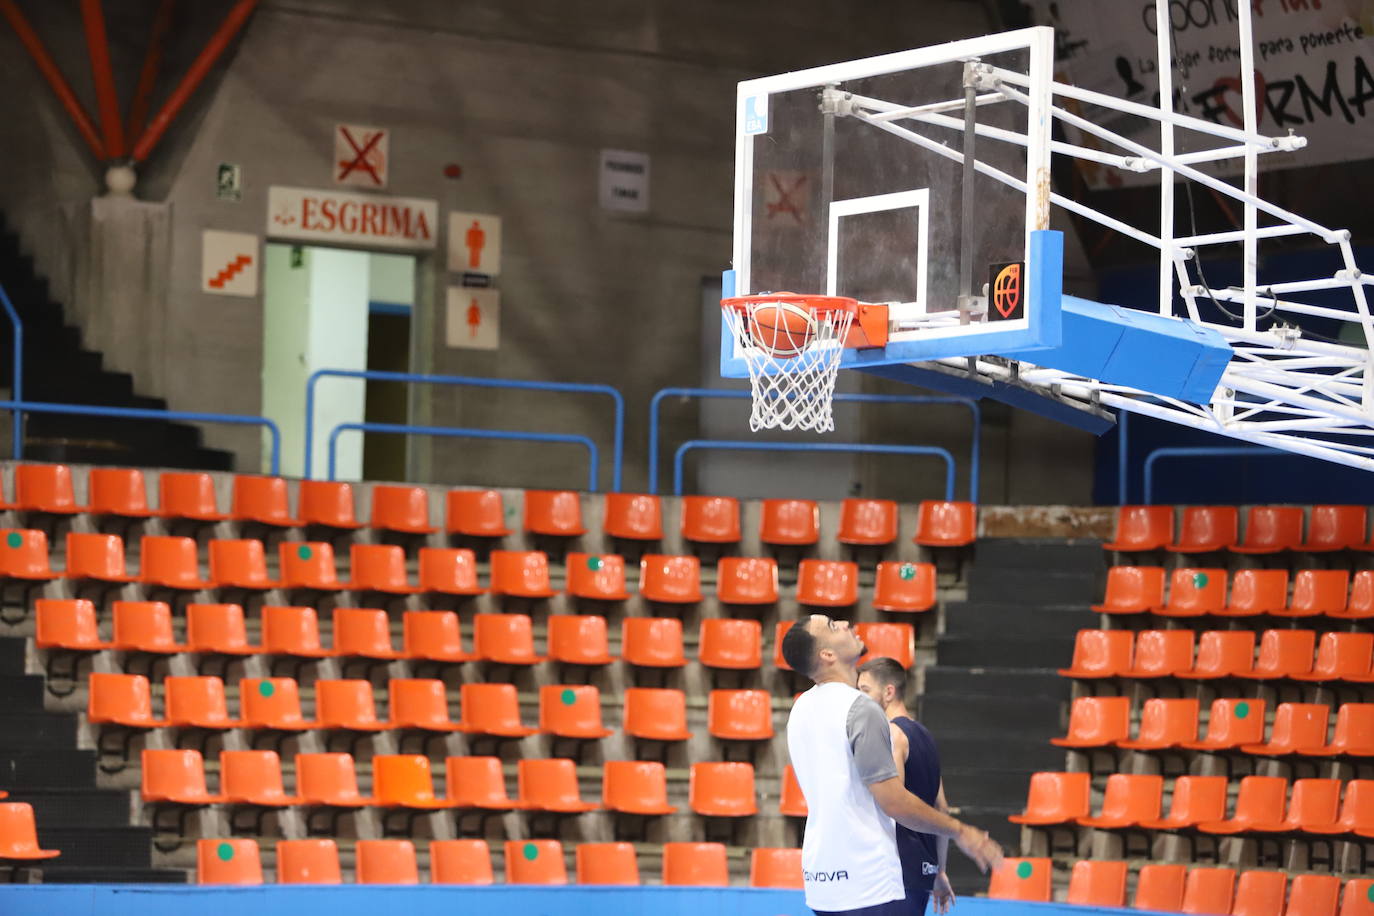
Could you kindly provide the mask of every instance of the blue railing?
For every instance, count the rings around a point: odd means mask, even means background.
[[[368,381],[385,381],[490,388],[548,391],[568,393],[599,394],[611,397],[614,404],[614,436],[612,460],[612,491],[619,491],[621,487],[624,437],[624,398],[618,390],[608,385],[499,379],[479,377],[432,375],[366,370],[320,369],[311,374],[306,384],[305,435],[303,477],[310,480],[313,476],[312,463],[315,391],[317,382],[324,377],[358,378]],[[490,435],[488,438],[509,438]]]
[[[587,448],[589,456],[588,492],[597,492],[599,483],[599,451],[594,441],[585,436],[564,434],[479,429],[469,428],[419,426],[404,424],[370,423],[339,423],[331,430],[328,441],[327,460],[328,480],[333,481],[336,477],[337,439],[342,432],[352,430],[366,432],[487,439],[530,441],[534,442],[580,444]]]
[[[1153,504],[1153,480],[1155,463],[1163,458],[1182,457],[1291,457],[1292,453],[1280,450],[1263,447],[1253,448],[1229,447],[1161,447],[1151,451],[1144,462],[1143,477],[1143,494],[1144,504],[1149,505]]]
[[[955,494],[955,460],[948,450],[939,447],[910,445],[849,443],[805,443],[727,440],[691,440],[679,446],[675,453],[673,477],[674,496],[682,496],[684,457],[691,450],[769,451],[832,452],[932,455],[943,458],[946,466],[945,499],[952,502]]]
[[[970,398],[947,396],[933,396],[837,393],[833,396],[836,402],[858,403],[935,404],[955,404],[967,407],[972,415],[969,488],[971,501],[977,502],[979,486],[981,430],[981,413],[977,402]],[[749,399],[753,396],[749,390],[690,388],[663,388],[654,395],[650,407],[648,453],[648,493],[656,493],[658,488],[660,412],[661,402],[668,397],[711,399]],[[845,451],[860,451],[843,443],[789,443],[787,450]],[[693,448],[702,448],[717,440],[693,440]],[[861,450],[868,451],[885,450],[888,446],[873,446]],[[947,498],[953,499],[952,487]]]
[[[276,423],[267,417],[240,415],[162,410],[98,405],[80,405],[44,402],[28,402],[16,400],[0,401],[0,410],[11,410],[22,417],[23,413],[49,413],[53,414],[210,423],[237,425],[250,425],[266,427],[271,436],[270,474],[275,475],[280,474],[281,433]],[[15,459],[22,457],[21,451],[16,450]]]
[[[22,402],[23,398],[22,386],[23,368],[23,327],[22,322],[4,287],[0,284],[0,303],[3,307],[12,328],[13,336],[13,355],[11,397],[14,402]],[[23,432],[22,410],[16,407],[12,413],[12,458],[19,461],[22,457]]]

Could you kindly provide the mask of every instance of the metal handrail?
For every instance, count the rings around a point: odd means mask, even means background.
[[[11,398],[18,403],[23,401],[22,385],[23,341],[23,324],[4,287],[0,283],[0,303],[3,307],[13,330],[13,356]],[[22,457],[23,441],[23,411],[15,407],[12,418],[12,458],[19,461]]]
[[[1162,458],[1175,457],[1264,457],[1291,456],[1290,452],[1268,448],[1215,447],[1160,447],[1151,451],[1144,462],[1143,477],[1143,497],[1145,505],[1153,505],[1153,486],[1154,464]]]
[[[423,435],[446,437],[456,437],[580,444],[585,446],[589,453],[589,473],[588,492],[596,492],[598,488],[599,470],[599,451],[594,441],[585,436],[566,434],[493,430],[470,428],[420,426],[405,424],[371,423],[350,423],[344,422],[333,427],[328,438],[327,459],[327,478],[330,482],[336,479],[337,439],[342,432],[351,431]]]
[[[674,495],[682,495],[684,457],[688,451],[702,449],[714,449],[740,451],[795,451],[850,452],[892,454],[934,455],[944,459],[946,466],[945,500],[954,501],[955,473],[955,461],[950,452],[943,448],[931,446],[849,443],[801,443],[748,440],[689,440],[676,450],[674,458]]]
[[[276,423],[269,418],[256,416],[193,412],[96,405],[81,405],[58,403],[11,400],[0,400],[0,410],[12,410],[21,415],[25,413],[46,413],[70,415],[118,417],[124,418],[263,426],[269,430],[271,437],[270,473],[277,476],[280,472],[281,432]]]
[[[979,489],[981,433],[981,412],[976,400],[957,396],[934,396],[836,393],[833,399],[838,402],[927,404],[958,404],[967,407],[973,417],[970,458],[971,465],[969,485],[971,502],[977,502]],[[650,411],[648,453],[648,493],[657,493],[658,485],[660,408],[662,400],[668,397],[685,397],[707,399],[750,399],[753,393],[745,390],[670,387],[659,390],[651,400]],[[818,443],[813,446],[797,443],[818,450],[835,450],[823,448],[824,443]]]
[[[364,379],[370,381],[385,381],[524,390],[539,390],[572,393],[601,394],[610,396],[614,403],[614,437],[612,461],[612,491],[619,491],[621,486],[624,438],[624,398],[618,390],[608,385],[558,382],[542,382],[461,376],[431,375],[370,370],[321,369],[312,373],[306,382],[305,436],[303,477],[310,480],[313,475],[312,463],[315,387],[319,379],[327,376]]]

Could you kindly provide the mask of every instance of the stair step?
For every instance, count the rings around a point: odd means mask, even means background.
[[[37,712],[33,713],[14,712],[7,708],[0,712],[0,747],[20,747],[49,750],[66,749],[76,749],[78,719],[73,715]]]
[[[953,733],[936,737],[942,766],[967,770],[984,768],[991,770],[1004,769],[1011,759],[1027,773],[1039,771],[1061,771],[1065,764],[1065,750],[1048,743],[1048,736],[1009,741],[1003,736],[993,731],[983,734]]]
[[[970,600],[948,602],[946,606],[946,636],[955,637],[974,636],[1005,637],[1022,634],[1037,639],[1061,638],[1072,644],[1075,635],[1079,629],[1096,626],[1099,617],[1085,605],[1048,605],[1010,604]]]
[[[43,707],[44,678],[40,675],[0,674],[0,696],[4,697],[6,702],[5,709],[12,712],[41,711]]]
[[[22,637],[0,637],[0,675],[23,675],[25,670],[26,639]]]
[[[1093,539],[1076,539],[1072,540],[1027,538],[982,538],[977,543],[974,569],[1014,569],[1070,571],[1097,571],[1105,569],[1107,563],[1101,541]]]
[[[114,827],[47,828],[40,814],[38,820],[38,839],[43,848],[62,850],[61,860],[64,866],[74,867],[78,866],[117,869],[137,868],[146,869],[151,867],[151,842],[153,835],[151,827]]]
[[[970,575],[968,594],[970,602],[1013,603],[1023,605],[1073,605],[1086,606],[1097,600],[1100,591],[1099,574],[1095,572],[1061,572],[1057,571],[987,568],[976,567]]]
[[[182,884],[189,883],[189,877],[186,871],[178,869],[78,867],[59,866],[43,863],[42,871],[43,883],[50,884]]]
[[[965,734],[1015,735],[1029,738],[1043,736],[1044,740],[1059,734],[1064,704],[1058,700],[1015,696],[1003,697],[965,697],[951,696],[923,706],[922,721],[940,741],[944,735]]]
[[[938,665],[925,668],[923,701],[941,699],[948,694],[963,696],[983,695],[994,696],[1016,696],[1046,698],[1067,701],[1071,691],[1071,682],[1057,674],[1056,669],[1035,669],[960,668]]]
[[[5,787],[16,792],[33,788],[90,788],[95,786],[96,768],[96,755],[94,750],[36,750],[0,748],[0,774],[4,774]]]
[[[1020,770],[970,770],[941,766],[941,776],[945,789],[946,797],[950,804],[992,806],[1024,804],[1030,778],[1028,774]]]
[[[939,637],[937,656],[941,665],[964,667],[1009,668],[1050,668],[1067,667],[1071,660],[1073,641],[1065,638],[1013,637],[1000,638],[947,635]]]
[[[39,825],[45,828],[128,827],[131,815],[130,792],[124,790],[92,788],[48,788],[44,789],[15,789],[8,800],[26,802],[32,805],[39,814]]]

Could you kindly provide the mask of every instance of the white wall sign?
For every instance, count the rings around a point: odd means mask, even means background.
[[[600,204],[603,209],[632,212],[647,212],[649,207],[650,158],[647,153],[608,149],[602,149],[600,164]]]
[[[450,348],[498,350],[500,337],[500,291],[493,289],[479,289],[451,286],[447,292],[446,341]]]
[[[337,124],[334,131],[334,153],[332,170],[335,182],[342,185],[381,188],[386,187],[389,161],[389,131],[379,128],[349,124]]]
[[[448,270],[457,273],[477,273],[495,276],[501,272],[501,218],[496,215],[453,211],[448,217]]]
[[[366,195],[340,191],[271,186],[268,195],[267,233],[269,237],[309,240],[408,249],[431,249],[435,247],[437,204],[434,200]]]
[[[259,239],[255,234],[212,230],[202,230],[202,291],[210,294],[252,297],[257,295],[260,260]]]

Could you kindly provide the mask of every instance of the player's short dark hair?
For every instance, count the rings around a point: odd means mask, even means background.
[[[787,630],[782,640],[781,649],[784,660],[797,672],[809,676],[814,672],[817,652],[817,640],[806,628],[810,620],[809,614],[796,622]]]
[[[876,681],[880,689],[889,685],[894,687],[898,698],[901,699],[905,697],[907,681],[907,672],[898,661],[889,657],[875,657],[863,664],[858,670],[859,674],[867,673]]]

